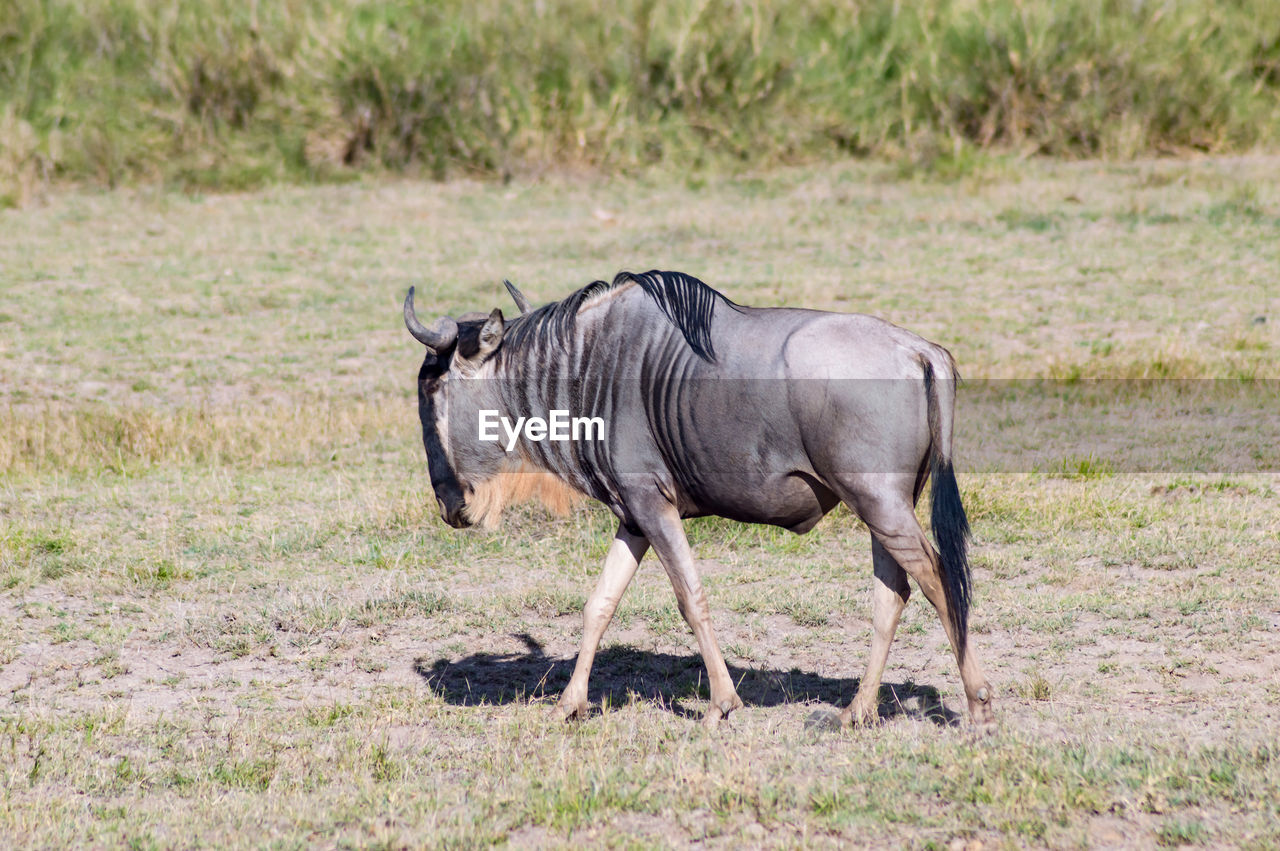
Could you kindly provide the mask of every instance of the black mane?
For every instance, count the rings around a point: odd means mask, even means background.
[[[562,300],[539,308],[512,321],[505,336],[504,345],[520,348],[530,345],[544,346],[561,344],[573,330],[579,310],[588,299],[633,282],[640,286],[670,321],[678,327],[691,349],[704,360],[715,361],[715,352],[710,333],[711,322],[718,301],[736,309],[737,305],[701,280],[680,272],[653,270],[642,274],[620,272],[610,283],[599,279],[578,290]]]

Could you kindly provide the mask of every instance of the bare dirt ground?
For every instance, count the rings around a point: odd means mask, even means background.
[[[804,170],[685,186],[632,182],[514,186],[398,183],[201,198],[146,193],[66,194],[32,210],[0,212],[0,745],[4,787],[0,831],[13,845],[330,847],[543,846],[1275,847],[1280,841],[1280,515],[1275,394],[1280,258],[1278,160],[995,168],[949,184],[897,182],[871,167]],[[421,313],[492,307],[505,274],[546,300],[620,267],[687,269],[745,301],[876,312],[950,346],[971,382],[961,394],[957,442],[962,490],[975,529],[973,642],[997,691],[998,729],[982,736],[966,725],[955,665],[933,612],[913,596],[890,657],[878,726],[833,733],[807,723],[814,713],[850,700],[869,645],[870,559],[866,530],[843,509],[806,536],[712,520],[689,522],[720,639],[746,706],[715,736],[696,724],[707,702],[703,669],[657,561],[645,561],[606,637],[591,683],[592,718],[554,725],[545,712],[569,677],[588,593],[613,525],[590,507],[562,519],[516,508],[499,532],[454,533],[434,517],[410,392],[420,353],[399,325],[398,302],[410,282],[431,295]],[[1135,389],[1114,379],[1156,379]]]

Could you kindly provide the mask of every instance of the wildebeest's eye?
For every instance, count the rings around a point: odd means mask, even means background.
[[[425,357],[419,373],[419,381],[434,383],[447,372],[450,364],[452,350],[441,357],[429,352]]]

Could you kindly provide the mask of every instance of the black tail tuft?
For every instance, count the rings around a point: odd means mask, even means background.
[[[935,452],[931,460],[932,500],[931,523],[939,551],[949,609],[956,632],[958,649],[962,658],[967,642],[967,626],[971,595],[971,577],[967,554],[967,545],[970,529],[950,459],[943,460]]]
[[[962,661],[967,645],[967,627],[971,596],[971,573],[967,555],[970,526],[964,509],[950,456],[950,428],[942,426],[932,364],[924,362],[924,375],[932,444],[930,456],[931,500],[931,522],[939,553],[949,611],[956,634],[958,655]]]

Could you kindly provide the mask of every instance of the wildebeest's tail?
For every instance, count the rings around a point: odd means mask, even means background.
[[[967,642],[967,627],[971,593],[971,579],[967,551],[970,529],[954,473],[951,456],[955,391],[958,375],[950,355],[946,352],[943,374],[936,374],[934,363],[928,358],[922,358],[931,444],[930,456],[931,498],[932,505],[931,522],[940,557],[941,569],[949,611],[956,635],[958,656],[963,660]]]

